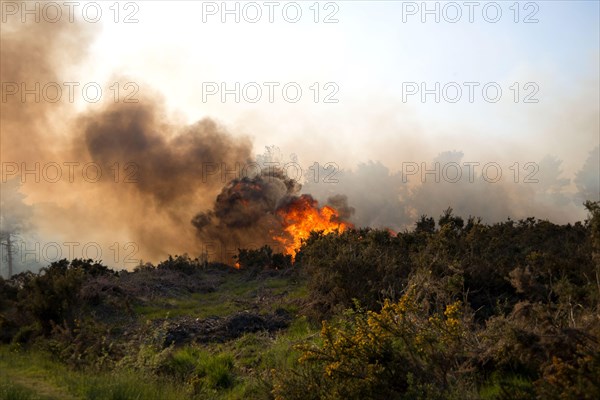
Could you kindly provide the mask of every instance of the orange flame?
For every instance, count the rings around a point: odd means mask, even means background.
[[[340,221],[338,211],[330,206],[318,207],[318,202],[310,196],[303,195],[291,203],[277,211],[283,221],[284,230],[288,235],[272,237],[284,246],[286,254],[290,254],[294,258],[301,245],[303,240],[308,238],[311,231],[322,231],[326,234],[336,232],[342,232],[354,226],[350,223]]]

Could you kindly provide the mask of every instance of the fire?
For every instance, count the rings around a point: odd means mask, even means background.
[[[303,239],[307,239],[312,231],[323,231],[325,234],[335,232],[341,232],[354,226],[349,223],[340,221],[339,214],[337,210],[329,206],[318,207],[318,202],[308,195],[302,195],[284,207],[280,208],[277,212],[282,219],[285,231],[288,235],[280,236],[275,236],[273,239],[283,244],[286,253],[295,256],[301,245]]]

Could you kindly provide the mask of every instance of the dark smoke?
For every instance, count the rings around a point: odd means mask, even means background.
[[[281,234],[282,230],[281,220],[277,215],[276,211],[297,197],[301,187],[297,182],[284,176],[283,172],[275,168],[269,168],[252,177],[243,177],[234,179],[225,186],[216,198],[212,209],[199,213],[192,219],[192,223],[197,230],[198,236],[203,243],[213,243],[220,249],[233,249],[245,247],[255,247],[267,242],[276,234]]]
[[[198,214],[193,218],[192,223],[197,230],[198,236],[203,243],[211,243],[216,244],[216,248],[230,250],[216,256],[224,261],[232,261],[228,258],[238,248],[251,248],[267,243],[279,251],[284,251],[279,241],[272,240],[274,236],[281,237],[288,236],[284,230],[285,224],[281,213],[297,207],[307,207],[318,208],[320,203],[309,194],[300,194],[301,186],[298,182],[285,176],[281,169],[273,168],[264,169],[258,174],[252,177],[244,177],[233,180],[226,185],[216,199],[212,209]],[[334,222],[346,222],[355,212],[354,208],[349,206],[345,195],[338,194],[330,197],[326,203],[338,211],[338,216]]]
[[[132,242],[139,246],[139,256],[156,260],[175,253],[190,252],[195,255],[209,248],[217,248],[213,258],[231,261],[223,252],[228,248],[233,251],[239,247],[257,247],[269,242],[275,233],[282,234],[282,223],[275,211],[297,198],[301,185],[275,168],[268,168],[254,176],[238,177],[227,184],[220,173],[210,173],[217,169],[253,163],[250,140],[245,137],[235,137],[215,121],[207,119],[186,126],[167,114],[161,94],[150,90],[148,85],[141,84],[137,103],[106,101],[90,107],[84,112],[77,112],[71,103],[24,102],[16,95],[3,104],[2,127],[2,160],[21,163],[68,162],[83,165],[90,163],[100,166],[102,174],[96,183],[84,182],[80,177],[71,183],[66,173],[58,184],[51,185],[45,182],[26,182],[24,188],[34,204],[35,217],[45,230],[48,240],[67,241],[84,240],[102,243],[105,250],[114,242]],[[59,74],[65,67],[81,61],[93,39],[93,29],[76,23],[38,24],[12,25],[2,37],[2,81],[59,82],[72,80]],[[23,220],[15,207],[3,210],[3,221]],[[342,216],[352,215],[343,197],[334,197],[331,201],[343,209]]]
[[[221,175],[207,173],[208,167],[222,163],[229,165],[250,161],[251,144],[247,138],[234,138],[222,127],[210,119],[204,119],[189,126],[180,126],[174,125],[159,115],[163,105],[158,99],[153,102],[146,100],[142,104],[112,104],[106,109],[83,117],[81,123],[83,127],[82,144],[93,160],[101,165],[111,166],[115,163],[131,163],[133,183],[142,196],[149,196],[158,206],[166,207],[183,199],[192,201],[198,191],[209,192],[216,190],[222,185]]]
[[[38,81],[42,87],[46,82],[61,82],[70,81],[61,75],[61,71],[83,60],[94,33],[95,29],[90,23],[85,26],[66,22],[54,23],[41,22],[23,24],[10,18],[7,22],[2,22],[2,32],[0,36],[0,82],[7,83],[25,84],[26,89],[32,90]],[[19,93],[2,99],[0,125],[1,139],[0,154],[3,161],[39,161],[43,159],[52,159],[55,151],[63,145],[61,136],[51,130],[56,126],[57,120],[52,118],[53,113],[65,111],[64,102],[52,103],[42,100],[36,102],[33,95],[28,95],[23,103],[19,87]]]
[[[352,218],[356,211],[354,207],[349,206],[347,196],[342,194],[339,194],[332,196],[327,199],[327,204],[337,210],[338,216],[335,222],[346,222]]]
[[[73,183],[65,173],[58,183],[26,181],[18,190],[19,195],[10,200],[7,194],[18,191],[7,182],[2,184],[2,226],[24,231],[34,226],[45,242],[92,241],[101,243],[106,253],[113,242],[134,242],[140,249],[134,256],[155,262],[169,254],[188,252],[194,254],[216,248],[215,258],[232,261],[222,253],[227,248],[262,246],[283,230],[277,211],[301,199],[300,184],[286,177],[277,169],[264,170],[256,176],[240,177],[228,183],[218,174],[208,174],[207,166],[247,164],[254,162],[249,138],[234,136],[216,121],[205,119],[190,125],[181,122],[167,113],[162,96],[139,81],[139,103],[109,102],[91,105],[81,114],[69,102],[21,101],[19,94],[1,102],[0,137],[1,162],[32,163],[56,162],[95,163],[103,168],[102,178],[96,183],[83,182],[80,175]],[[339,217],[360,226],[389,227],[398,230],[410,227],[422,213],[437,216],[450,205],[457,214],[482,216],[487,222],[531,216],[549,217],[558,222],[572,222],[584,199],[598,199],[598,150],[596,146],[573,181],[562,176],[561,160],[549,156],[539,161],[539,182],[535,184],[514,184],[508,181],[489,184],[476,177],[476,182],[407,183],[401,173],[378,162],[361,163],[355,170],[340,171],[335,177],[337,184],[309,183],[302,188],[311,199],[331,205],[339,211]],[[24,82],[29,89],[37,82],[67,82],[74,79],[66,73],[84,60],[97,30],[93,25],[64,22],[22,24],[18,21],[3,24],[0,39],[0,82]],[[432,162],[466,162],[461,151],[440,153]],[[401,139],[402,148],[418,148],[411,137],[415,132],[407,132]],[[579,193],[576,201],[567,195],[569,186],[576,186]],[[381,135],[386,151],[395,149],[387,136]],[[120,175],[117,183],[111,173],[116,164]],[[317,176],[329,176],[329,171],[323,169]],[[423,161],[416,154],[410,161]],[[594,118],[592,128],[598,127]]]
[[[170,254],[187,252],[198,253],[201,246],[189,221],[200,210],[208,208],[225,183],[219,174],[207,174],[207,166],[241,164],[251,162],[251,144],[248,138],[233,136],[215,121],[206,119],[187,125],[168,115],[161,95],[150,90],[148,85],[139,82],[138,103],[114,102],[111,95],[103,96],[104,102],[88,106],[86,111],[78,112],[74,105],[63,98],[56,103],[35,99],[31,94],[24,103],[19,95],[9,97],[1,105],[1,162],[24,163],[28,169],[36,163],[75,163],[79,166],[73,180],[64,172],[59,182],[51,183],[30,176],[21,189],[32,207],[32,218],[38,227],[42,246],[48,242],[95,242],[100,244],[109,262],[118,256],[109,248],[117,241],[121,250],[124,243],[134,243],[138,251],[133,255],[156,261]],[[2,25],[0,66],[2,82],[24,82],[32,89],[35,83],[68,82],[74,80],[64,72],[83,61],[96,31],[90,24],[72,23],[65,20],[58,23],[10,22]],[[2,220],[13,226],[25,226],[25,220],[16,207],[2,207]],[[93,182],[82,180],[81,167],[91,162],[101,167],[101,179]],[[103,89],[104,94],[109,93],[110,80]],[[8,183],[2,183],[2,191],[8,193]]]

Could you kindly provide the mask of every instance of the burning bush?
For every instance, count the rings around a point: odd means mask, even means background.
[[[294,257],[300,248],[303,241],[309,237],[311,231],[321,231],[325,233],[341,232],[353,226],[347,220],[354,211],[347,203],[346,197],[340,195],[331,197],[326,205],[320,206],[314,198],[307,194],[300,195],[301,185],[293,179],[287,178],[281,169],[270,168],[250,177],[235,178],[224,187],[216,198],[212,209],[197,214],[191,221],[200,240],[206,243],[219,244],[221,248],[241,248],[256,249],[271,241],[273,245],[280,245],[283,253]],[[231,262],[222,255],[220,261]]]

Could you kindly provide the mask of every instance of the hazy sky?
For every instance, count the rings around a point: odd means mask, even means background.
[[[23,2],[2,1],[2,97],[8,92],[7,81],[58,82],[98,83],[103,89],[102,102],[88,102],[77,91],[74,102],[21,102],[18,94],[2,101],[3,185],[7,165],[75,161],[137,163],[146,178],[135,185],[90,184],[86,181],[68,182],[66,171],[59,182],[25,182],[20,189],[35,223],[32,231],[46,242],[97,241],[108,255],[115,246],[136,243],[136,257],[155,261],[177,252],[199,253],[200,243],[191,221],[197,213],[209,212],[225,181],[205,184],[201,162],[247,160],[265,153],[265,146],[276,146],[276,160],[297,160],[305,168],[319,164],[319,182],[307,182],[316,169],[302,171],[301,184],[321,202],[341,193],[355,210],[352,223],[405,230],[423,213],[437,216],[449,205],[460,214],[482,216],[486,222],[534,216],[562,223],[585,219],[582,201],[599,197],[600,98],[599,59],[599,1],[403,2],[399,1],[205,2],[198,1],[80,2],[73,9],[77,24],[70,24],[64,3],[26,2],[28,8],[40,11],[41,25],[29,14],[21,15]],[[409,168],[432,168],[435,162],[443,167],[457,163],[464,177],[458,182],[436,182]],[[497,164],[503,179],[491,183],[482,170],[482,165]],[[57,15],[50,4],[59,4],[63,13],[59,24],[42,22]],[[324,181],[327,166],[333,166],[335,183]],[[475,182],[468,181],[469,165],[475,165]],[[193,124],[206,116],[217,122]],[[127,94],[139,103],[124,104]],[[118,102],[110,101],[118,86]]]
[[[460,149],[472,160],[508,157],[519,146],[515,162],[530,157],[533,162],[548,153],[559,157],[570,174],[579,169],[588,152],[599,142],[597,132],[583,132],[565,114],[588,107],[597,115],[598,101],[599,2],[594,1],[476,2],[469,7],[466,2],[429,2],[426,7],[439,13],[424,14],[422,2],[378,1],[319,2],[319,23],[315,23],[315,2],[298,2],[303,13],[297,24],[285,21],[294,18],[296,8],[283,1],[273,8],[273,23],[269,23],[268,7],[259,1],[257,8],[238,1],[240,23],[235,23],[235,14],[223,14],[222,2],[139,2],[135,16],[140,22],[131,24],[116,24],[104,18],[103,31],[93,45],[91,64],[80,73],[99,81],[118,70],[138,81],[142,93],[149,84],[164,93],[172,110],[182,113],[189,122],[208,115],[254,137],[257,152],[267,145],[279,145],[284,153],[296,152],[305,163],[332,161],[351,167],[360,161],[379,160],[398,169],[398,155],[404,160],[416,152],[418,162],[445,150]],[[262,86],[263,95],[259,103],[235,102],[232,94],[222,103],[219,93],[203,99],[203,86],[205,82],[225,83],[229,89],[255,81]],[[412,82],[432,90],[439,81],[440,104],[431,93],[421,102],[420,91],[403,99],[403,91]],[[297,82],[303,90],[301,101],[292,105],[282,98],[281,87],[289,82]],[[444,100],[443,86],[454,81],[460,86],[463,94],[455,104]],[[497,84],[502,90],[501,100],[492,104],[483,97],[482,88],[487,83],[495,83],[488,93],[493,101]],[[262,82],[278,82],[273,103],[268,102],[268,89]],[[336,87],[338,104],[324,104],[322,99]],[[321,102],[315,104],[310,86],[319,83]],[[469,88],[463,82],[475,82],[473,102],[469,102]],[[453,83],[445,94],[451,99],[457,96]],[[560,125],[574,130],[548,133]],[[258,23],[251,23],[258,9],[263,13]],[[523,103],[528,94],[539,103]],[[328,15],[338,23],[323,23]],[[236,1],[224,6],[234,11]],[[134,11],[123,9],[120,17]],[[513,100],[518,89],[519,103]],[[332,81],[336,86],[322,87]]]

